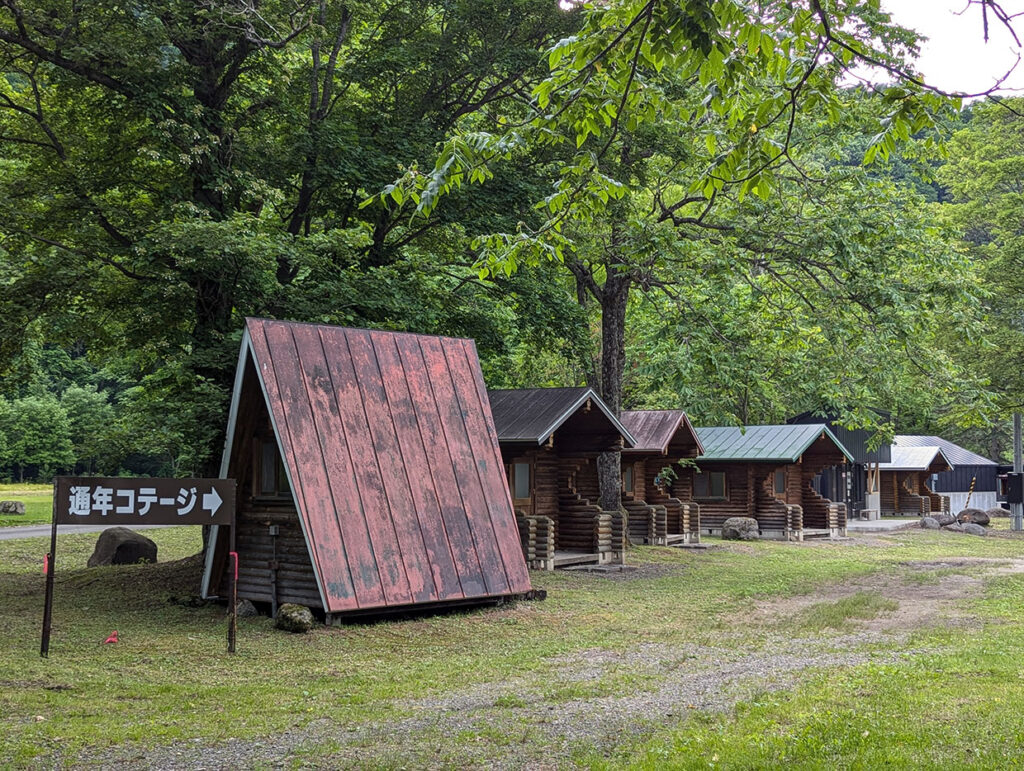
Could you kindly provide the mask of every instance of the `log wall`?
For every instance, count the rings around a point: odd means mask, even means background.
[[[238,529],[237,544],[239,555],[238,597],[256,602],[296,603],[323,610],[323,603],[317,586],[309,553],[294,504],[291,500],[280,499],[266,500],[244,500],[237,516]],[[217,594],[228,597],[229,581],[225,570]],[[279,534],[275,537],[269,534],[270,525],[277,525]],[[273,581],[273,567],[277,567],[275,599]]]

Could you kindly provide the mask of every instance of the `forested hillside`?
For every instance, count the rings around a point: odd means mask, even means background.
[[[217,467],[243,319],[260,316],[473,337],[490,387],[593,384],[613,407],[684,407],[698,424],[775,422],[804,410],[828,409],[881,432],[941,433],[987,454],[1005,452],[1005,423],[1024,391],[1013,364],[1024,349],[1020,304],[1019,171],[1024,159],[1024,103],[960,102],[921,88],[912,75],[913,33],[894,26],[872,3],[764,3],[759,17],[733,2],[613,2],[591,11],[551,0],[206,3],[146,0],[130,3],[13,0],[0,4],[0,477],[48,479],[54,472],[170,474],[212,473]],[[886,67],[883,86],[860,86],[847,72],[866,60]],[[891,412],[894,421],[879,425],[873,406]]]

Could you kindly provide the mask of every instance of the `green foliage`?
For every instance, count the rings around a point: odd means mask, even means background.
[[[973,351],[973,366],[989,377],[1004,409],[1019,410],[1024,400],[1024,379],[1018,369],[1010,364],[1024,354],[1024,325],[1020,322],[1024,308],[1024,286],[1020,269],[1024,262],[1024,242],[1020,234],[1020,223],[1024,213],[1024,205],[1020,193],[1020,181],[1024,167],[1024,123],[1017,112],[1024,104],[1023,100],[1011,99],[1004,103],[979,105],[973,109],[970,119],[951,141],[948,162],[938,170],[938,177],[951,191],[954,204],[941,208],[949,226],[959,230],[982,280],[992,291],[987,303],[988,316],[983,335],[988,345]]]
[[[560,314],[550,333],[535,327],[552,316],[515,320],[517,302],[504,302],[496,285],[474,282],[466,230],[508,228],[539,183],[527,157],[509,165],[513,176],[478,196],[452,197],[428,226],[410,226],[399,205],[358,210],[357,202],[392,179],[409,160],[430,151],[457,119],[493,123],[522,111],[519,96],[540,73],[542,50],[572,29],[577,19],[547,0],[368,3],[285,3],[209,8],[175,0],[122,7],[95,2],[70,9],[58,0],[18,0],[0,9],[0,143],[4,149],[0,182],[0,304],[0,390],[15,398],[38,386],[60,396],[71,383],[111,394],[119,453],[84,448],[83,466],[212,471],[216,464],[243,318],[260,315],[477,336],[484,356],[504,357],[526,339],[552,338],[565,328]],[[68,359],[107,379],[93,383],[43,360],[53,351],[74,352]]]
[[[26,474],[30,478],[47,478],[57,472],[69,470],[75,462],[74,450],[71,438],[71,426],[67,413],[56,398],[48,396],[29,396],[0,405],[0,433],[6,437],[5,462],[17,469],[18,479],[24,481]]]
[[[66,389],[61,398],[61,405],[68,416],[71,440],[77,464],[83,467],[85,471],[96,471],[109,474],[115,472],[117,467],[116,459],[111,458],[110,449],[111,436],[113,432],[114,410],[105,393],[98,392],[95,387],[89,388],[73,385]]]

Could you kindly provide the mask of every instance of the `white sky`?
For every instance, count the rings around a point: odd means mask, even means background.
[[[918,66],[928,84],[943,90],[976,93],[991,88],[1017,61],[1018,47],[1003,25],[989,14],[989,42],[984,42],[981,6],[968,6],[967,0],[882,0],[882,7],[891,14],[896,23],[914,29],[930,39],[922,45]],[[1024,61],[1021,61],[1004,85],[1008,93],[1014,93],[1010,89],[1024,90]],[[1024,12],[1024,0],[1003,0],[1001,6],[1010,14]],[[1018,35],[1024,42],[1024,16],[1015,22]]]

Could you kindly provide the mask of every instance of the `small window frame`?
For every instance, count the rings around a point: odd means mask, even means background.
[[[627,495],[633,495],[635,492],[635,484],[636,478],[634,467],[631,463],[622,468],[622,492]]]
[[[275,438],[257,437],[254,443],[253,486],[253,497],[260,499],[292,499],[292,492],[287,473]],[[273,477],[269,484],[267,479],[268,475]]]
[[[728,487],[725,471],[703,471],[694,474],[694,492],[693,496],[695,500],[714,501],[723,501],[728,500]],[[720,488],[720,494],[716,494],[716,488]]]
[[[518,459],[507,464],[507,477],[510,494],[512,498],[514,508],[521,510],[528,514],[532,514],[533,510],[534,487],[535,483],[535,472],[534,463],[527,459]],[[527,497],[517,497],[517,493],[523,490],[517,490],[520,480],[520,475],[524,469],[527,476],[526,487]]]
[[[773,488],[775,495],[785,495],[787,491],[787,478],[786,471],[783,467],[782,469],[776,469],[773,475]],[[781,490],[780,487],[780,481],[781,483]]]

